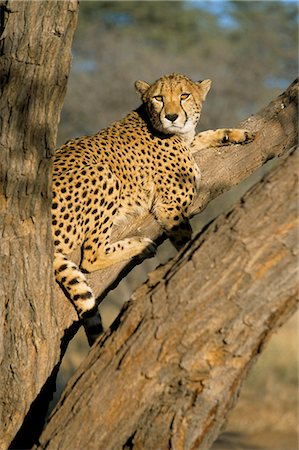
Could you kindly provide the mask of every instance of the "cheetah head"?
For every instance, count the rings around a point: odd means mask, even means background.
[[[160,132],[167,134],[194,135],[196,126],[199,120],[203,103],[210,88],[211,84],[210,80],[194,82],[185,76],[177,74],[172,74],[161,77],[151,85],[144,81],[135,81],[135,87],[146,107],[147,113],[151,122],[153,127]]]

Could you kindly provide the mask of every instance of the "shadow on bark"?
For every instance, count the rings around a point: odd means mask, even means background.
[[[56,385],[57,375],[63,358],[70,341],[73,339],[79,328],[79,322],[74,322],[68,329],[67,328],[61,341],[61,359],[54,368],[40,392],[33,402],[25,418],[21,427],[13,440],[9,446],[9,450],[29,450],[36,444],[45,424],[49,411],[49,405],[53,398],[53,396],[56,391]]]

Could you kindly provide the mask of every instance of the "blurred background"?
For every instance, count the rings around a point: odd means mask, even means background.
[[[183,73],[195,81],[210,78],[213,84],[203,109],[199,130],[231,127],[255,113],[288,87],[298,74],[298,3],[294,1],[81,1],[78,25],[73,44],[73,63],[59,129],[58,145],[71,138],[96,132],[110,123],[123,117],[131,110],[139,106],[139,99],[134,90],[134,80],[141,79],[152,82],[164,74],[175,72]],[[223,434],[213,448],[218,449],[267,449],[296,450],[297,446],[298,320],[297,315],[273,338],[246,382],[237,406]],[[145,280],[148,272],[171,257],[175,253],[168,243],[164,243],[159,249],[156,257],[137,267],[106,299],[100,307],[106,328],[110,325],[133,290]],[[192,221],[195,232],[238,200],[242,194],[268,170],[269,166],[263,168],[239,186],[215,201]],[[79,332],[71,344],[64,359],[58,382],[59,391],[87,353],[88,348],[83,332]]]

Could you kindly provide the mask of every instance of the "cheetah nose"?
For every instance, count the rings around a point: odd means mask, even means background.
[[[172,122],[173,122],[178,118],[178,114],[166,114],[165,117],[167,119]]]

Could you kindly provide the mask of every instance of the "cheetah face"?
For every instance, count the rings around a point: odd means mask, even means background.
[[[151,85],[144,81],[136,81],[135,88],[140,95],[145,106],[150,120],[154,128],[159,131],[166,134],[194,134],[196,126],[200,117],[202,106],[211,85],[211,81],[209,80],[194,82],[182,75],[176,74],[163,76]]]

